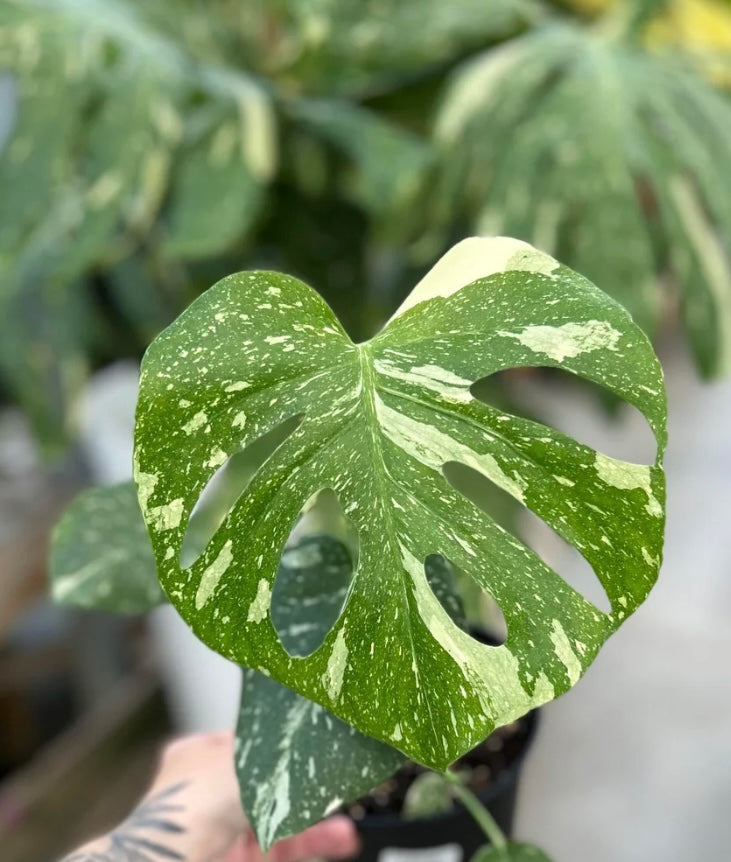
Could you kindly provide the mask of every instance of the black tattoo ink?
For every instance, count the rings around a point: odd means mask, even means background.
[[[176,822],[173,816],[185,810],[184,806],[173,799],[188,783],[181,782],[166,789],[140,804],[123,823],[108,835],[109,847],[103,851],[85,852],[76,852],[64,858],[61,862],[185,862],[184,855],[166,844],[164,836],[178,835],[186,832],[185,827]]]

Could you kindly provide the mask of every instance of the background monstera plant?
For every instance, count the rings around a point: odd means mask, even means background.
[[[359,2],[296,0],[197,3],[190,0],[164,0],[143,6],[127,0],[0,0],[0,67],[14,93],[15,119],[0,157],[0,374],[5,397],[21,402],[49,443],[73,433],[75,399],[90,369],[122,356],[137,355],[205,287],[226,273],[248,267],[280,268],[317,285],[353,337],[368,337],[433,259],[461,235],[486,226],[514,234],[567,261],[625,304],[651,335],[659,325],[668,284],[683,295],[687,328],[704,374],[723,373],[729,311],[729,207],[713,178],[729,172],[729,109],[726,96],[696,74],[691,63],[709,56],[696,48],[688,62],[675,43],[663,54],[655,32],[672,30],[686,0],[615,4],[599,22],[567,21],[565,7],[523,0]],[[614,28],[628,8],[641,10],[636,27]],[[724,63],[722,46],[712,46],[714,70]],[[649,19],[653,51],[640,38]]]
[[[625,14],[588,33],[569,25],[547,26],[466,62],[449,80],[434,133],[445,149],[444,194],[450,222],[466,211],[478,230],[504,232],[530,238],[544,250],[554,253],[610,291],[650,334],[655,334],[667,309],[659,273],[681,293],[684,319],[699,369],[709,377],[728,372],[731,316],[731,210],[719,179],[731,154],[731,109],[726,94],[715,92],[676,60],[637,50],[636,20]]]
[[[136,610],[164,599],[151,575],[156,571],[167,598],[203,642],[245,668],[237,753],[244,805],[263,847],[313,822],[390,774],[406,756],[441,771],[494,730],[566,691],[578,681],[605,641],[644,600],[656,579],[663,551],[665,396],[661,370],[647,337],[618,304],[573,271],[520,240],[475,238],[456,245],[419,283],[385,327],[369,341],[353,343],[321,296],[295,277],[257,270],[227,277],[206,292],[151,344],[144,360],[137,414],[135,453],[136,503],[128,485],[86,494],[70,509],[56,531],[52,561],[55,597],[66,602]],[[510,414],[478,399],[473,384],[508,367],[557,367],[604,387],[643,413],[658,442],[654,464],[632,464],[608,457],[545,425]],[[505,492],[538,516],[586,557],[612,605],[604,613],[481,509],[479,496],[467,492],[449,469],[455,463]],[[469,579],[498,603],[507,623],[507,640],[500,646],[481,645],[464,628],[458,579]],[[268,435],[270,445],[224,508],[199,503],[226,465]],[[342,509],[341,532],[288,539],[301,514],[324,492],[336,495]],[[88,515],[104,497],[109,516],[91,524]],[[527,850],[517,847],[513,858],[539,858]],[[185,542],[191,529],[198,538],[194,553]],[[140,541],[143,517],[151,542]],[[119,575],[133,563],[136,576]]]

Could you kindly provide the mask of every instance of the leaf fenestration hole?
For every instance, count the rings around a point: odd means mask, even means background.
[[[651,428],[640,410],[626,402],[604,387],[561,369],[542,367],[513,369],[483,378],[472,384],[470,391],[474,398],[488,405],[528,420],[540,422],[605,455],[637,464],[654,464],[657,453],[657,443]]]
[[[282,444],[296,431],[303,419],[303,414],[289,418],[248,444],[245,448],[234,453],[220,466],[207,483],[193,509],[181,547],[180,564],[182,568],[188,568],[196,562],[229,513],[236,504],[257,473]]]
[[[612,613],[612,607],[606,592],[591,566],[582,554],[529,509],[523,507],[518,515],[516,532],[521,541],[533,550],[575,590],[604,613]]]
[[[294,657],[306,657],[315,652],[322,644],[343,610],[357,565],[359,548],[357,529],[344,513],[337,495],[330,489],[323,489],[312,496],[303,509],[284,548],[272,591],[271,614],[273,625],[286,651]]]
[[[473,580],[460,571],[453,563],[441,554],[432,554],[426,557],[424,564],[426,578],[434,595],[454,622],[460,627],[492,646],[498,646],[504,643],[507,638],[507,624],[504,616],[496,601]]]
[[[442,469],[443,474],[451,486],[487,514],[502,527],[535,553],[573,588],[602,612],[611,612],[611,604],[602,584],[590,564],[577,549],[564,540],[557,532],[526,507],[477,470],[459,462],[447,462]]]

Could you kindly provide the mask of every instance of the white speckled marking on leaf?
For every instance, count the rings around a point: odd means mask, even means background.
[[[349,650],[345,642],[345,631],[343,627],[338,633],[328,661],[324,681],[330,700],[334,702],[338,699],[343,683]]]
[[[663,508],[655,497],[651,485],[651,474],[649,466],[633,464],[613,459],[600,453],[596,453],[595,466],[598,476],[607,484],[622,490],[642,489],[648,496],[647,513],[654,517],[661,517],[663,513]]]
[[[200,610],[211,597],[217,586],[221,578],[230,565],[233,559],[232,547],[232,543],[229,539],[224,545],[215,559],[204,571],[202,576],[196,594],[195,599],[196,610]]]
[[[256,596],[249,608],[247,616],[247,621],[256,623],[264,620],[269,612],[269,607],[271,600],[271,589],[268,581],[264,579],[260,579],[257,590]]]
[[[568,638],[560,622],[554,619],[552,622],[552,630],[550,636],[555,648],[556,655],[565,667],[571,685],[574,685],[580,677],[582,672],[582,664],[572,648]]]
[[[207,415],[204,411],[199,411],[187,423],[182,426],[182,430],[188,435],[192,434],[195,431],[205,426],[208,420]]]
[[[147,520],[151,527],[158,532],[163,532],[175,529],[178,527],[181,521],[184,507],[184,502],[182,498],[178,498],[168,503],[161,506],[153,507],[148,507],[145,512]]]

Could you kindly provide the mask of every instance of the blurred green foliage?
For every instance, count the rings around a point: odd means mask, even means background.
[[[159,0],[0,0],[0,65],[15,87],[15,123],[0,156],[0,385],[6,398],[21,402],[45,443],[58,445],[73,434],[74,402],[89,370],[120,356],[139,356],[149,340],[197,295],[225,273],[248,267],[281,268],[317,285],[357,340],[373,333],[435,257],[464,234],[495,227],[544,246],[625,302],[650,330],[661,314],[657,282],[670,271],[687,298],[686,316],[702,369],[709,375],[723,370],[724,328],[731,319],[728,257],[731,223],[721,184],[731,162],[729,102],[680,62],[650,57],[637,42],[609,32],[612,16],[593,25],[553,26],[556,13],[531,0]]]
[[[434,134],[443,151],[442,206],[439,215],[448,225],[465,212],[476,232],[521,236],[563,261],[618,299],[648,333],[655,336],[668,310],[668,289],[680,298],[681,311],[699,370],[708,378],[731,372],[731,200],[724,181],[731,168],[731,106],[727,94],[713,89],[678,58],[648,54],[635,42],[640,10],[620,8],[620,14],[602,19],[596,31],[553,23],[469,60],[449,79]]]

